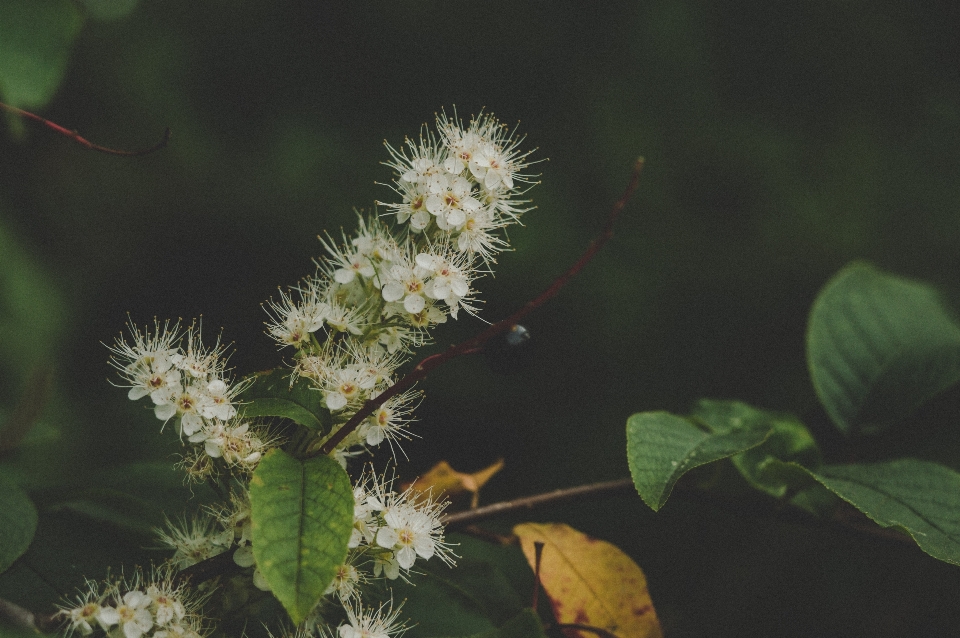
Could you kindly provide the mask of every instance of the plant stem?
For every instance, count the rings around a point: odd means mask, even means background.
[[[638,158],[634,165],[629,182],[624,192],[614,205],[599,236],[592,241],[578,260],[566,271],[554,280],[550,287],[510,316],[492,325],[476,336],[441,353],[424,358],[412,371],[374,399],[368,400],[339,431],[327,440],[317,454],[328,454],[368,416],[392,397],[410,388],[433,370],[455,357],[480,352],[484,344],[494,337],[509,330],[528,314],[555,296],[571,278],[581,271],[612,236],[614,225],[636,188],[644,163],[643,158]]]
[[[466,526],[478,521],[533,508],[588,496],[622,491],[636,493],[632,479],[626,478],[612,481],[583,485],[571,488],[559,489],[549,492],[507,501],[500,502],[470,510],[449,514],[443,517],[441,521],[448,529]]]
[[[147,155],[165,147],[169,141],[171,134],[169,127],[165,129],[159,142],[151,147],[135,151],[120,150],[102,146],[92,143],[81,136],[75,131],[71,131],[55,123],[30,112],[0,102],[0,108],[7,111],[42,124],[62,135],[72,140],[84,148],[118,156],[133,157]]]

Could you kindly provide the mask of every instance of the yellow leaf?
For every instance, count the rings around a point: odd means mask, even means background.
[[[422,493],[432,490],[434,497],[438,498],[444,494],[450,499],[464,493],[472,494],[472,507],[476,507],[479,489],[495,474],[503,467],[504,461],[500,459],[489,467],[472,474],[468,474],[455,471],[446,461],[441,461],[425,474],[410,485],[404,486],[404,489],[411,486],[415,492]]]
[[[645,577],[639,566],[616,546],[590,537],[564,524],[544,524],[524,523],[514,527],[513,532],[520,540],[521,546],[531,568],[535,568],[535,542],[544,542],[540,570],[540,580],[550,601],[559,624],[578,624],[601,628],[614,634],[619,638],[660,638],[662,633],[648,590]],[[569,636],[595,636],[584,632],[566,630]]]

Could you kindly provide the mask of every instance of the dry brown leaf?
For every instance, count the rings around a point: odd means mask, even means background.
[[[521,546],[531,568],[535,568],[535,541],[544,543],[540,569],[541,583],[550,601],[559,624],[578,624],[601,628],[621,638],[660,638],[663,634],[650,597],[643,572],[629,556],[610,543],[592,538],[564,524],[544,524],[524,523],[514,527],[513,532],[520,540]],[[594,634],[567,629],[567,635],[573,637],[593,638]]]
[[[442,461],[438,463],[425,474],[410,484],[402,487],[412,487],[414,492],[421,493],[431,491],[435,498],[445,495],[449,498],[454,498],[465,493],[471,494],[471,507],[477,507],[479,491],[485,483],[503,467],[504,463],[503,458],[486,468],[472,474],[461,473],[453,469],[447,461]]]

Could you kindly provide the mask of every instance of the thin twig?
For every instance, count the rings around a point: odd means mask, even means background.
[[[528,510],[542,506],[580,498],[586,496],[623,491],[636,492],[632,479],[626,478],[618,480],[584,485],[571,488],[559,489],[549,492],[507,501],[500,502],[474,509],[447,515],[440,520],[448,529],[466,526],[479,521],[523,510]]]
[[[72,140],[84,148],[108,154],[127,157],[135,157],[150,154],[165,147],[168,143],[171,136],[170,128],[165,129],[159,142],[151,147],[135,151],[128,151],[115,149],[94,144],[81,136],[75,131],[69,130],[51,121],[30,112],[0,102],[0,109],[13,113],[42,124],[62,135]]]
[[[599,236],[591,242],[579,259],[553,282],[549,288],[512,315],[492,325],[474,337],[443,352],[425,358],[408,374],[375,398],[367,401],[358,412],[324,443],[314,456],[330,454],[342,440],[357,428],[359,424],[389,399],[410,388],[425,377],[433,370],[455,357],[480,352],[484,344],[494,337],[509,330],[531,312],[556,295],[570,279],[582,270],[613,235],[613,227],[636,188],[644,163],[643,158],[638,158],[634,165],[629,182],[624,192],[614,205]]]

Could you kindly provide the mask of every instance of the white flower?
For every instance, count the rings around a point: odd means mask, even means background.
[[[166,547],[175,550],[174,556],[168,562],[180,570],[217,555],[223,552],[233,543],[233,531],[213,531],[213,519],[209,516],[202,516],[197,518],[183,519],[175,523],[168,520],[166,526],[168,531],[157,529],[158,540]]]
[[[329,371],[323,380],[323,388],[325,403],[330,411],[338,411],[344,409],[349,404],[357,404],[363,401],[375,382],[375,377],[365,369],[354,364],[346,367]]]
[[[186,613],[184,605],[178,597],[179,592],[167,583],[161,583],[161,587],[154,583],[148,586],[146,592],[151,602],[151,609],[154,615],[156,624],[160,626],[168,625],[174,622],[178,623],[184,620]]]
[[[164,323],[162,327],[157,321],[152,331],[148,327],[142,332],[130,321],[128,326],[133,338],[133,343],[129,344],[120,337],[111,349],[111,364],[120,371],[121,375],[129,385],[128,399],[136,400],[156,392],[163,394],[167,388],[179,384],[181,374],[173,368],[175,358],[179,356],[179,350],[175,345],[180,339],[179,324]]]
[[[385,163],[397,172],[400,181],[415,184],[426,183],[436,176],[442,173],[442,166],[445,160],[445,151],[431,135],[425,137],[422,133],[418,144],[409,138],[405,140],[406,150],[398,150],[385,143],[393,161]]]
[[[235,424],[214,420],[199,431],[189,437],[189,441],[195,443],[203,443],[206,454],[213,458],[223,458],[228,466],[235,467],[239,466],[243,470],[251,472],[255,469],[265,450],[271,442],[262,440],[255,432],[250,430],[250,423]]]
[[[429,270],[423,268],[416,263],[412,253],[414,248],[408,244],[404,254],[395,262],[384,275],[384,282],[381,292],[383,299],[388,302],[402,302],[402,306],[407,313],[415,314],[421,312],[427,303],[424,298],[425,290],[425,279],[429,274]]]
[[[468,129],[463,131],[463,125],[456,117],[448,119],[444,116],[438,116],[437,125],[452,156],[457,156],[469,169],[471,174],[487,189],[508,191],[514,189],[516,181],[529,182],[532,176],[521,173],[529,164],[526,159],[532,151],[521,152],[517,149],[524,139],[514,137],[514,133],[501,124],[491,114],[482,114],[470,121]]]
[[[402,181],[398,184],[397,193],[403,198],[400,204],[395,203],[379,202],[396,214],[398,223],[402,224],[409,220],[411,229],[417,232],[423,231],[429,224],[432,219],[431,214],[427,208],[427,200],[430,194],[425,181],[411,182]]]
[[[354,595],[357,586],[361,580],[361,575],[357,568],[348,562],[342,565],[338,566],[334,577],[330,584],[324,592],[324,596],[336,592],[341,601],[347,601]]]
[[[248,492],[244,491],[239,495],[232,492],[229,506],[216,510],[212,510],[213,514],[224,529],[230,531],[232,540],[242,547],[251,543],[252,531],[251,511]]]
[[[365,609],[358,599],[355,607],[346,607],[348,623],[342,625],[338,628],[339,638],[388,638],[401,634],[406,628],[403,623],[397,623],[400,609],[392,610],[392,603],[383,603],[377,610]]]
[[[466,222],[466,216],[480,208],[480,203],[471,193],[473,185],[465,178],[454,175],[445,175],[437,178],[430,186],[430,194],[427,199],[426,206],[428,211],[435,216],[438,227],[444,230],[460,228]]]
[[[123,595],[122,604],[118,605],[115,611],[117,622],[126,638],[139,638],[154,626],[154,618],[150,610],[152,602],[151,598],[142,592],[134,590]]]
[[[189,327],[186,336],[187,348],[185,353],[174,356],[173,362],[176,367],[190,376],[197,379],[206,380],[210,377],[222,377],[226,363],[225,354],[226,346],[222,345],[218,337],[214,347],[209,349],[203,345],[201,336],[202,328],[198,323]]]
[[[113,608],[103,604],[110,593],[109,590],[101,594],[97,582],[86,580],[87,591],[78,596],[75,604],[60,607],[60,613],[68,618],[70,623],[69,631],[78,631],[85,636],[91,634],[97,625],[107,632],[116,622]]]
[[[482,206],[472,213],[467,214],[465,222],[463,226],[456,235],[455,245],[458,250],[465,253],[470,257],[477,253],[487,265],[494,261],[493,256],[507,247],[507,243],[494,233],[505,226],[504,222],[496,219],[493,207]]]
[[[270,300],[268,313],[275,317],[274,321],[267,324],[267,332],[283,346],[291,345],[299,349],[310,340],[310,335],[318,330],[323,326],[329,307],[325,302],[321,301],[319,292],[321,282],[309,279],[303,286],[295,288],[289,293],[281,292],[280,302]]]
[[[468,256],[450,251],[444,251],[438,253],[418,253],[416,260],[418,265],[429,273],[430,278],[425,288],[425,293],[429,298],[444,301],[448,307],[451,316],[456,319],[459,308],[464,307],[468,312],[472,312],[473,308],[462,301],[471,294],[470,284],[473,275]]]
[[[355,246],[353,251],[344,246],[338,247],[333,244],[332,240],[328,241],[320,238],[330,256],[330,261],[325,264],[324,268],[331,276],[333,280],[342,285],[351,284],[358,276],[368,279],[373,278],[375,274],[374,262],[369,256]]]
[[[413,403],[419,399],[421,393],[411,390],[390,398],[361,423],[357,430],[358,437],[368,445],[377,446],[386,439],[391,445],[400,438],[409,439],[411,435],[405,430],[412,420],[411,416],[415,407]]]

